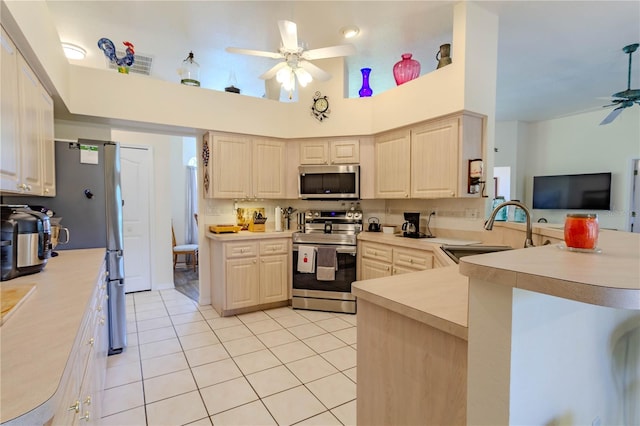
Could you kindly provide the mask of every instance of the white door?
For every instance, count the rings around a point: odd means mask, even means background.
[[[150,237],[150,201],[149,196],[151,192],[150,183],[152,160],[152,154],[149,149],[142,147],[127,147],[121,146],[121,180],[123,204],[124,265],[125,269],[125,293],[151,290]]]

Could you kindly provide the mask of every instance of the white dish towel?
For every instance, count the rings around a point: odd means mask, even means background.
[[[315,273],[315,256],[316,250],[315,246],[308,246],[299,246],[298,253],[298,257],[297,268],[298,272],[305,273]]]

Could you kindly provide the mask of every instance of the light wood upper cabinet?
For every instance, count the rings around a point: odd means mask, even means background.
[[[19,111],[17,107],[19,103],[18,78],[18,53],[13,43],[2,28],[0,43],[0,61],[1,71],[0,75],[1,83],[0,97],[1,103],[0,112],[1,116],[0,137],[1,146],[0,155],[0,190],[17,191],[20,185],[20,143],[18,138],[19,124]]]
[[[0,164],[0,190],[4,192],[34,195],[55,196],[55,178],[53,136],[54,121],[52,100],[26,61],[18,51],[6,32],[2,29],[0,40],[1,84],[3,88],[0,92],[2,123],[0,136],[2,145]]]
[[[286,188],[285,179],[286,173],[285,169],[286,165],[286,147],[285,142],[269,139],[259,139],[254,141],[253,148],[253,198],[270,198],[272,199],[285,198],[286,194]]]
[[[467,188],[468,180],[468,160],[482,158],[483,118],[473,115],[464,114],[430,122],[411,130],[411,198],[442,198],[472,196],[478,196],[478,194],[468,194]]]
[[[212,168],[212,180],[213,198],[249,198],[251,193],[252,173],[252,141],[247,137],[232,135],[219,135],[215,134],[212,139],[212,157],[209,162]]]
[[[41,88],[40,93],[39,101],[41,105],[39,122],[40,132],[40,142],[42,150],[42,176],[43,196],[56,196],[55,154],[54,121],[54,112],[53,101],[50,95]]]
[[[360,160],[359,149],[359,140],[336,140],[330,141],[315,140],[311,141],[300,141],[300,165],[317,165],[358,164]]]
[[[457,192],[458,165],[459,159],[458,144],[459,122],[458,117],[435,122],[411,130],[411,198],[444,198],[456,196]]]
[[[254,138],[239,135],[217,134],[209,132],[203,137],[203,188],[205,198],[222,198],[226,199],[235,198],[263,198],[280,199],[286,197],[286,147],[285,142],[266,138]],[[204,160],[209,151],[208,165]]]
[[[375,198],[408,198],[410,191],[410,132],[407,130],[403,130],[386,133],[375,137],[375,179],[374,190]]]
[[[483,146],[484,118],[467,112],[434,120],[405,129],[389,132],[376,136],[375,141],[375,198],[443,198],[473,196],[480,194],[468,194],[467,189],[468,160],[482,158]]]

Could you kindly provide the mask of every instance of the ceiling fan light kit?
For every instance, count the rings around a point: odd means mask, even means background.
[[[330,74],[310,62],[313,60],[352,55],[356,49],[351,45],[342,45],[309,50],[299,46],[298,42],[297,27],[293,21],[280,20],[278,24],[282,42],[282,47],[276,52],[270,52],[230,47],[225,48],[227,52],[257,56],[283,60],[258,77],[267,81],[274,77],[288,93],[291,100],[292,98],[296,80],[303,88],[315,79],[321,81],[326,81],[332,78]]]
[[[640,89],[631,89],[632,54],[638,49],[639,45],[637,42],[626,46],[621,50],[625,53],[629,55],[628,64],[628,82],[627,89],[623,91],[612,94],[612,103],[603,107],[606,107],[616,106],[599,125],[602,125],[608,124],[615,120],[620,113],[626,108],[633,106],[634,103],[640,105]]]

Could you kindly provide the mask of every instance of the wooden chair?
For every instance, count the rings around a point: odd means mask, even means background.
[[[191,244],[177,245],[173,225],[172,228],[172,234],[173,256],[173,266],[175,270],[177,264],[179,255],[185,255],[185,265],[192,266],[194,271],[196,270],[198,263],[198,244]]]

